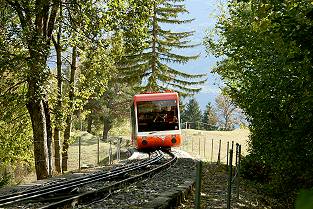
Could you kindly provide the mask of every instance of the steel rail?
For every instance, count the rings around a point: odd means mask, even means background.
[[[37,188],[16,194],[9,195],[0,197],[0,207],[14,204],[23,201],[51,194],[62,191],[66,191],[74,188],[98,181],[101,181],[112,178],[117,177],[131,171],[145,167],[151,164],[160,160],[164,157],[161,152],[157,152],[157,156],[148,160],[138,163],[138,162],[128,165],[117,168],[112,170],[108,172],[103,172],[90,175],[73,179],[67,181],[46,186],[42,188],[38,189]]]
[[[99,190],[86,192],[82,194],[76,195],[72,197],[66,198],[65,199],[39,208],[40,209],[49,209],[62,208],[66,208],[75,206],[75,204],[83,203],[92,199],[96,199],[98,200],[104,197],[111,191],[119,188],[123,185],[125,185],[138,181],[138,179],[142,179],[143,178],[148,177],[171,165],[177,161],[177,156],[170,152],[166,152],[172,157],[172,159],[161,165],[157,167],[143,173],[128,178],[117,182],[108,186],[104,187],[100,189]]]

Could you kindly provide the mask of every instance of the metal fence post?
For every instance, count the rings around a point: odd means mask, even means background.
[[[200,202],[201,188],[201,184],[202,168],[202,161],[198,161],[197,165],[196,182],[196,186],[195,203],[195,207],[196,209],[200,209]]]
[[[229,158],[229,169],[228,184],[227,199],[227,209],[228,209],[232,208],[230,207],[231,203],[231,193],[232,177],[232,163],[233,155],[233,151],[234,150],[230,149],[229,156],[230,160]]]

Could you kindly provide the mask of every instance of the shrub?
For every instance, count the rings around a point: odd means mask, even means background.
[[[255,156],[250,154],[244,157],[241,162],[241,173],[243,177],[247,179],[252,181],[256,181],[260,183],[267,183],[269,180],[270,173],[270,169],[269,167],[265,165],[265,163]]]

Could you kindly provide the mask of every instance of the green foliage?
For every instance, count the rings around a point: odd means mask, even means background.
[[[242,108],[249,117],[251,123],[250,128],[252,133],[250,142],[252,154],[271,169],[269,182],[272,194],[278,195],[285,200],[301,187],[309,188],[313,186],[313,172],[312,168],[313,160],[313,137],[312,133],[313,127],[313,82],[312,68],[313,64],[312,51],[313,38],[312,33],[313,29],[312,2],[308,0],[300,1],[293,0],[289,1],[263,1],[251,0],[249,1],[232,1],[229,5],[229,13],[221,15],[215,29],[219,38],[208,36],[205,41],[208,51],[218,57],[223,57],[215,70],[224,80],[228,88],[228,93],[238,106]]]
[[[183,0],[163,0],[161,1],[154,1],[151,5],[151,15],[148,24],[148,36],[144,39],[145,44],[142,48],[142,50],[128,50],[126,56],[121,60],[119,68],[125,75],[124,80],[129,81],[142,86],[141,90],[156,91],[171,89],[181,93],[183,95],[197,92],[201,89],[195,86],[205,82],[204,75],[202,74],[189,74],[173,68],[169,66],[169,63],[185,64],[190,60],[196,59],[199,56],[187,56],[175,53],[175,51],[180,49],[193,47],[196,45],[190,44],[188,38],[192,36],[194,32],[174,32],[170,29],[165,29],[164,25],[171,24],[183,24],[193,21],[188,19],[184,20],[179,19],[179,15],[183,13],[188,13],[184,5],[182,4]]]
[[[216,130],[218,128],[217,124],[218,120],[217,115],[215,111],[210,102],[208,102],[208,103],[204,112],[203,111],[202,120],[202,128],[205,130]]]
[[[251,154],[242,158],[241,164],[240,167],[240,172],[242,176],[243,177],[249,180],[264,183],[268,183],[269,181],[270,168],[256,156],[252,154]]]
[[[42,129],[47,125],[47,131],[51,128],[47,113],[51,110],[57,127],[62,130],[66,116],[85,105],[88,100],[95,95],[102,96],[107,90],[108,82],[111,78],[112,72],[116,72],[115,66],[116,58],[122,55],[124,45],[130,48],[135,48],[141,46],[142,41],[146,34],[146,21],[150,13],[149,7],[150,1],[142,0],[124,0],[94,1],[88,0],[71,2],[55,1],[24,1],[14,0],[0,2],[0,74],[1,78],[0,83],[0,141],[0,153],[1,163],[13,164],[18,161],[23,160],[32,161],[31,144],[31,128],[33,128],[34,138],[40,135],[35,133],[46,130],[39,130],[38,126],[31,126],[25,105],[48,100],[51,105],[46,112],[31,109],[29,114],[37,113],[48,121],[34,121],[43,124]],[[52,41],[59,44],[63,56],[70,54],[68,49],[76,46],[81,57],[78,59],[82,64],[78,84],[75,88],[76,97],[73,108],[69,108],[71,102],[69,97],[61,96],[56,92],[57,83],[47,64],[51,50]],[[43,143],[38,146],[36,159],[44,161],[46,155],[44,147],[47,140],[45,136],[37,140]],[[65,60],[62,65],[63,70],[60,81],[67,84],[66,73],[69,66]],[[71,86],[65,84],[62,93],[67,94]],[[46,165],[38,169],[44,173]],[[44,174],[39,178],[47,176]]]
[[[309,189],[311,190],[301,190],[297,197],[296,202],[296,204],[295,209],[312,209],[313,207],[313,188]]]
[[[201,126],[201,117],[202,117],[200,108],[199,104],[195,98],[191,98],[193,99],[190,99],[181,115],[182,123],[189,122],[187,123],[191,126],[188,128],[197,129],[199,130]]]
[[[8,173],[3,174],[5,175],[0,175],[0,188],[6,185],[8,185],[12,177],[12,175]]]

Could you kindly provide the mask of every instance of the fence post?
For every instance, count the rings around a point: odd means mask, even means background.
[[[81,140],[82,136],[81,138],[82,130],[82,124],[81,115],[81,111],[80,109],[79,115],[80,129],[79,143],[79,147],[78,145],[79,149],[78,164],[79,172],[81,169]]]
[[[211,153],[211,163],[213,163],[213,138],[212,140]]]
[[[218,157],[217,164],[220,164],[220,158],[221,144],[221,140],[219,140],[219,144]]]
[[[239,200],[239,195],[240,179],[240,174],[241,158],[241,145],[239,145],[239,149],[238,154],[239,152],[238,159],[238,163],[237,176],[236,178],[237,182],[236,180],[237,186],[236,184],[237,192],[236,190],[237,194],[237,200]]]
[[[192,153],[194,149],[194,145],[193,138],[191,138],[192,144]]]
[[[112,163],[112,150],[111,141],[111,137],[110,139],[109,143],[110,141],[109,146],[109,165],[113,164]]]
[[[81,168],[81,136],[79,136],[79,143],[78,141],[79,145],[78,148],[79,150],[78,149],[79,154],[78,159],[78,168],[80,172]]]
[[[117,161],[121,160],[120,159],[120,138],[116,139],[118,140],[117,143],[116,153],[117,157]]]
[[[100,163],[100,137],[97,137],[98,141],[97,139],[97,165],[101,164]]]
[[[196,176],[196,186],[195,203],[196,209],[200,209],[200,202],[201,188],[201,184],[202,168],[202,161],[200,161],[202,160],[198,161],[197,165]]]
[[[201,148],[200,144],[201,140],[200,142],[201,138],[199,138],[198,141],[198,145],[199,151],[198,149],[199,153],[199,158],[201,155],[200,146]]]
[[[227,157],[226,155],[227,162],[226,163],[227,167],[227,171],[228,171],[229,157],[229,142],[227,142],[227,149],[226,153]]]
[[[239,145],[240,144],[236,143],[236,159],[235,159],[236,173],[237,173],[238,157]]]
[[[206,144],[206,139],[204,137],[204,144],[203,142],[204,149],[203,150],[204,154],[204,158],[205,160],[206,152],[206,146],[205,148]]]
[[[233,155],[233,151],[234,150],[230,149],[229,156],[230,157],[229,162],[229,169],[228,184],[227,199],[227,209],[230,209],[231,199],[231,193],[232,177],[232,163]]]

